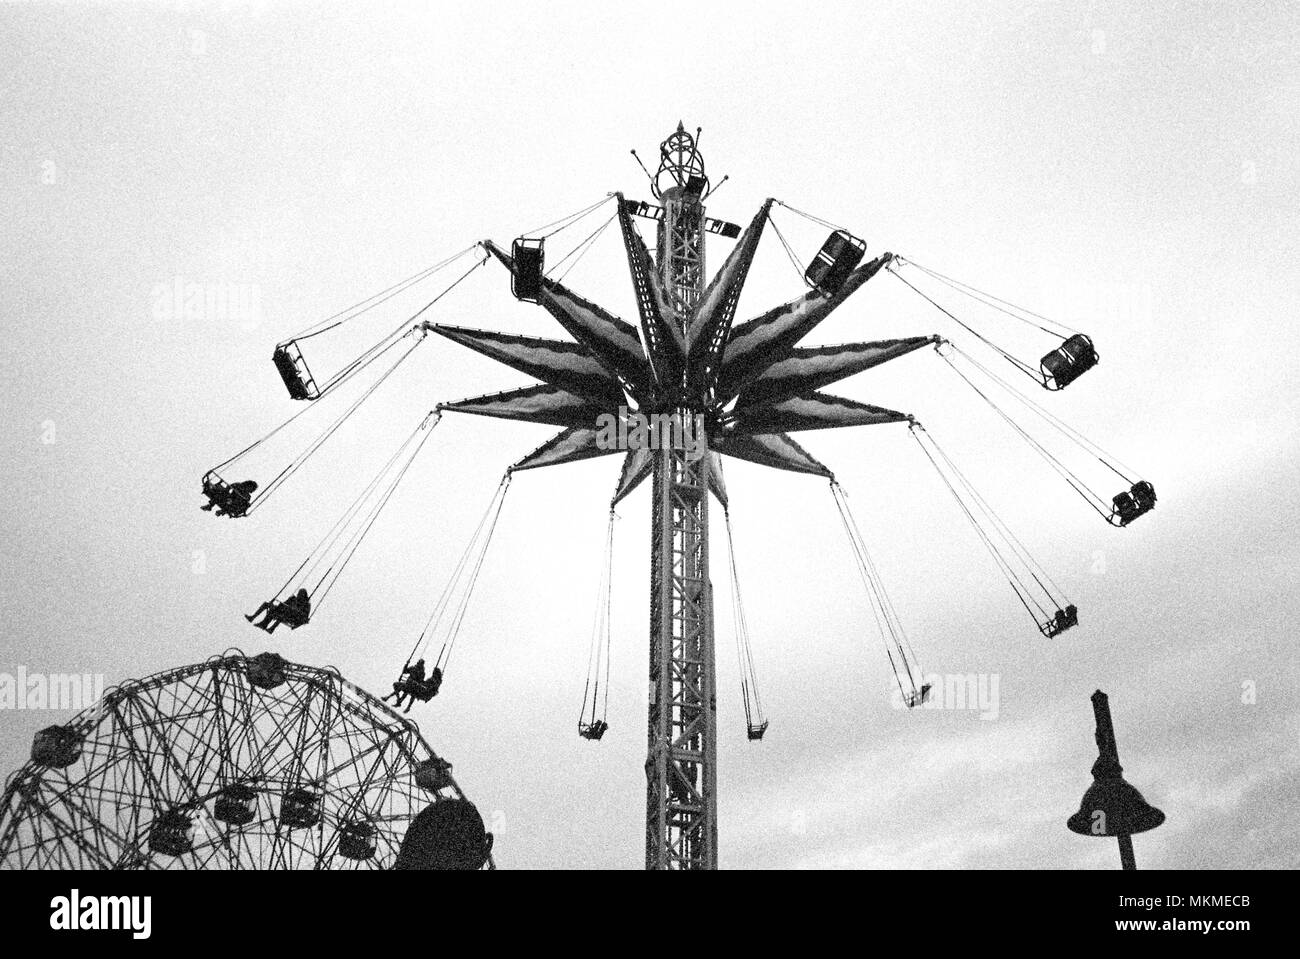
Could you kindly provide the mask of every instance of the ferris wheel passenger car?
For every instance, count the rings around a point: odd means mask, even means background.
[[[224,788],[214,803],[213,816],[217,821],[236,826],[246,825],[256,819],[257,792],[250,787],[240,784],[234,784]]]
[[[34,737],[31,752],[31,760],[40,765],[52,768],[63,769],[71,765],[81,757],[83,746],[83,736],[75,729],[69,726],[54,725],[40,730]]]
[[[192,834],[193,824],[190,816],[179,810],[167,810],[157,817],[150,828],[148,843],[150,851],[170,856],[179,856],[191,851],[193,847]]]
[[[319,823],[322,817],[322,797],[314,791],[300,787],[287,792],[281,801],[280,818],[281,825],[290,828],[309,828]]]

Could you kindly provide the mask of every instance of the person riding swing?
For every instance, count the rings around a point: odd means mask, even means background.
[[[283,623],[294,629],[306,624],[310,617],[310,598],[305,588],[299,588],[295,594],[283,602],[272,600],[264,603],[252,614],[244,616],[249,622],[253,622],[260,615],[265,614],[265,619],[254,625],[272,634],[276,627]]]
[[[393,691],[382,699],[386,700],[393,699],[395,709],[405,705],[404,713],[408,713],[416,701],[427,702],[437,695],[440,688],[443,676],[442,670],[436,665],[426,679],[425,661],[421,658],[415,665],[405,667],[399,680],[393,683]]]

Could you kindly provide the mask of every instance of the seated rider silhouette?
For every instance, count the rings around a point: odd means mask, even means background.
[[[292,630],[309,622],[310,612],[310,599],[305,588],[301,588],[292,596],[283,602],[272,600],[264,603],[252,614],[245,617],[249,622],[253,622],[259,615],[265,614],[263,621],[253,624],[271,634],[280,623],[288,624]]]
[[[393,691],[382,698],[386,701],[395,697],[394,708],[400,707],[406,702],[408,713],[410,708],[408,698],[413,700],[414,696],[413,689],[425,681],[425,662],[423,657],[414,664],[404,667],[398,681],[393,684]]]
[[[252,496],[258,485],[256,481],[248,480],[230,484],[224,484],[219,479],[215,482],[204,476],[203,485],[203,494],[208,497],[209,502],[200,508],[205,511],[212,511],[215,507],[216,515],[234,518],[245,516],[251,505]]]

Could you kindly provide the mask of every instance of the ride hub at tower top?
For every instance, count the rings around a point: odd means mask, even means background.
[[[727,457],[827,480],[863,587],[864,630],[878,636],[904,706],[920,706],[929,695],[916,650],[834,472],[797,442],[793,434],[858,426],[906,426],[958,508],[1042,637],[1053,640],[1085,623],[1079,608],[917,417],[825,389],[892,361],[939,363],[909,357],[926,347],[968,388],[1107,524],[1124,528],[1155,508],[1155,487],[1026,393],[1022,376],[1050,394],[1078,383],[1100,360],[1088,335],[893,252],[878,252],[852,230],[772,198],[763,202],[746,226],[706,217],[704,203],[714,191],[695,136],[681,124],[661,144],[656,172],[645,169],[654,203],[615,192],[544,226],[522,232],[507,246],[482,240],[276,344],[272,358],[292,400],[306,405],[279,427],[209,471],[201,482],[207,510],[231,519],[251,515],[310,468],[310,460],[377,390],[384,389],[426,342],[440,339],[489,357],[535,381],[529,386],[440,402],[433,410],[412,409],[412,431],[373,474],[342,517],[252,619],[268,633],[283,624],[296,631],[318,621],[324,603],[446,412],[515,420],[550,427],[553,435],[508,467],[422,627],[388,643],[395,663],[409,640],[392,692],[406,708],[435,702],[462,632],[474,633],[471,603],[512,479],[525,471],[618,454],[623,462],[615,480],[578,734],[591,742],[637,726],[640,719],[608,717],[613,508],[650,479],[651,568],[646,717],[646,865],[653,868],[711,868],[717,864],[716,722],[717,686],[708,510],[720,505],[732,543],[723,461]],[[854,296],[879,275],[892,275],[935,308],[952,329],[835,345],[811,344],[820,323],[851,300],[869,310],[869,297]],[[442,302],[493,259],[505,270],[514,296],[549,313],[563,335],[548,339],[441,323]],[[564,284],[565,278],[616,222],[636,303],[636,317],[622,319]],[[750,318],[737,317],[738,305],[761,240],[777,241],[792,262],[803,292]],[[737,556],[729,551],[727,569],[747,740],[760,743],[768,729],[740,596]],[[610,441],[600,424],[635,417],[659,422],[689,415],[705,424],[698,456],[662,443]],[[321,368],[315,346],[323,339],[370,323],[388,333],[337,368]],[[827,231],[819,248],[800,249],[781,226],[792,217]],[[1109,499],[1097,486],[1112,473],[1124,483]],[[725,247],[721,264],[710,273],[709,243]],[[418,296],[413,313],[396,305]],[[648,243],[638,223],[655,230]]]

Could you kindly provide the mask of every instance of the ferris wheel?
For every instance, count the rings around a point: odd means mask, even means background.
[[[452,777],[450,763],[436,755],[413,724],[333,670],[293,664],[270,652],[251,657],[234,651],[120,685],[66,725],[47,727],[34,738],[31,760],[8,779],[0,805],[0,869],[403,869],[413,852],[402,848],[409,829],[420,837],[422,865],[449,868],[491,868],[491,835]]]

